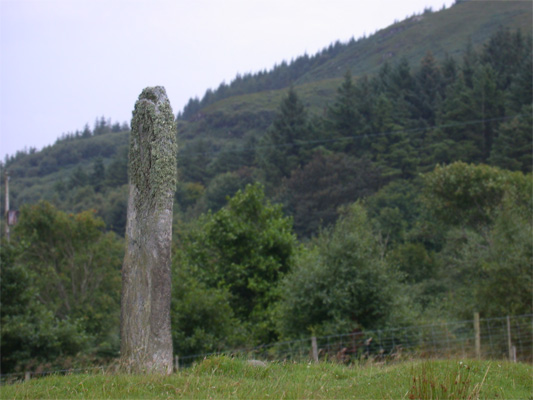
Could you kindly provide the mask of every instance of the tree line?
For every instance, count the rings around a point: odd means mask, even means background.
[[[485,317],[531,313],[532,211],[532,119],[531,38],[501,28],[479,52],[469,47],[460,61],[450,57],[438,63],[429,52],[414,69],[404,60],[394,65],[385,63],[375,76],[352,77],[347,71],[331,103],[319,114],[310,114],[296,87],[288,88],[268,129],[260,134],[243,137],[242,145],[213,143],[209,137],[187,141],[179,148],[179,178],[175,209],[172,312],[172,336],[178,355],[198,354],[236,346],[263,344],[286,339],[434,321],[436,317],[450,319],[468,319],[477,310]],[[1,313],[2,373],[31,368],[69,367],[109,360],[118,355],[120,272],[124,249],[123,236],[127,195],[126,130],[73,140],[68,145],[79,154],[92,154],[80,164],[62,160],[68,154],[66,142],[7,163],[20,182],[37,181],[46,155],[58,157],[55,184],[45,183],[17,196],[36,199],[23,206],[10,243],[2,242]]]
[[[269,127],[259,134],[243,135],[239,145],[223,143],[207,136],[186,141],[180,149],[178,201],[184,213],[197,216],[209,209],[215,210],[224,204],[226,195],[231,195],[251,181],[258,180],[264,183],[268,196],[284,204],[286,212],[293,216],[297,233],[305,237],[313,236],[319,224],[334,222],[340,205],[371,194],[387,183],[400,179],[411,180],[441,164],[447,164],[457,161],[488,164],[511,170],[530,172],[533,164],[531,149],[532,113],[531,36],[525,37],[521,32],[499,29],[479,52],[468,46],[461,60],[450,57],[439,63],[429,51],[415,69],[404,59],[394,65],[385,62],[376,75],[353,78],[348,70],[334,98],[320,114],[310,114],[296,87],[291,87],[282,99]],[[308,211],[313,210],[321,214],[320,222]]]
[[[373,195],[342,207],[338,219],[307,242],[299,241],[294,231],[291,218],[284,213],[282,205],[268,201],[261,183],[251,184],[240,190],[218,212],[209,212],[193,222],[175,221],[171,318],[175,352],[182,356],[317,335],[401,326],[444,318],[449,320],[469,318],[475,310],[488,317],[531,313],[533,245],[531,241],[533,218],[531,205],[533,184],[531,175],[488,166],[456,162],[446,166],[440,166],[415,181],[391,182]],[[60,368],[107,362],[117,356],[119,349],[120,271],[124,248],[123,238],[106,230],[104,222],[91,211],[68,214],[45,202],[21,208],[20,222],[14,229],[12,243],[2,243],[1,317],[2,327],[2,372],[8,372],[28,368]]]

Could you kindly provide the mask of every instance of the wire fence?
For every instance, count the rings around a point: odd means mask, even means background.
[[[420,325],[397,328],[351,332],[351,333],[280,342],[256,347],[235,349],[220,352],[182,356],[176,355],[176,368],[187,367],[208,357],[218,355],[227,355],[265,361],[330,361],[348,364],[365,360],[384,361],[391,361],[409,358],[474,358],[507,360],[533,363],[533,314],[515,316],[469,320],[428,325]],[[114,369],[108,365],[89,368],[33,372],[29,371],[18,373],[0,375],[0,384],[4,384],[44,376],[57,374],[104,373]]]
[[[533,314],[519,316],[483,319],[479,320],[477,326],[475,320],[471,320],[377,330],[355,331],[348,334],[333,335],[292,341],[280,342],[252,348],[245,348],[217,353],[184,356],[179,358],[180,367],[186,366],[212,355],[221,354],[251,358],[266,361],[323,361],[336,361],[346,363],[368,359],[383,361],[398,359],[405,357],[430,358],[464,358],[507,359],[524,362],[533,362]]]

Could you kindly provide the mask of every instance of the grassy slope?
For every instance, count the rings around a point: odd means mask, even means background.
[[[478,46],[500,27],[520,28],[525,32],[531,32],[532,11],[530,1],[469,1],[438,12],[428,13],[416,18],[410,18],[390,26],[365,39],[346,45],[339,54],[323,63],[317,63],[316,67],[295,82],[296,90],[311,113],[321,113],[328,102],[332,102],[346,70],[350,68],[354,76],[376,72],[385,59],[395,63],[400,57],[406,57],[415,65],[430,48],[438,59],[446,52],[459,58],[470,37],[474,46]],[[231,97],[205,107],[201,112],[204,118],[193,122],[181,122],[180,136],[182,147],[189,139],[210,138],[220,147],[232,142],[241,143],[240,138],[246,133],[258,136],[265,130],[279,106],[282,97],[288,89],[281,89]],[[20,202],[35,202],[39,195],[59,179],[67,179],[78,164],[62,167],[61,171],[38,177],[30,172],[29,178],[17,181],[16,172],[20,162],[11,166],[13,178],[12,190],[20,196]],[[97,146],[103,141],[109,141],[108,146],[123,146],[127,137],[123,133],[59,143],[37,154],[26,156],[39,164],[37,159],[47,155],[53,160],[62,151],[73,151],[88,146]],[[93,161],[80,156],[78,162],[87,164]],[[216,115],[217,125],[208,120],[211,115]],[[28,175],[28,169],[25,164],[23,168]],[[252,121],[243,124],[242,119]],[[262,122],[254,124],[254,119]],[[109,161],[104,155],[104,163]],[[261,115],[265,118],[255,118]],[[17,203],[16,197],[13,204]]]
[[[47,147],[39,152],[27,155],[23,160],[24,164],[16,162],[8,168],[12,177],[10,185],[11,201],[11,206],[17,208],[23,204],[36,203],[41,199],[50,200],[50,196],[54,196],[53,185],[59,181],[68,182],[75,169],[80,166],[89,175],[92,171],[94,161],[98,156],[102,156],[103,161],[106,166],[129,144],[129,131],[116,132],[87,138],[82,138],[71,141],[63,141]],[[63,153],[75,154],[71,162],[58,168],[54,171],[41,176],[36,172],[43,159],[58,160]],[[3,185],[0,191],[3,197]]]
[[[457,361],[408,362],[382,366],[373,364],[351,367],[330,363],[308,364],[274,363],[264,367],[253,367],[240,360],[219,357],[207,360],[192,368],[167,377],[155,376],[132,376],[105,374],[89,375],[55,376],[32,380],[26,383],[1,387],[1,398],[83,398],[87,399],[98,398],[152,398],[156,399],[179,398],[317,398],[400,399],[409,397],[408,392],[412,390],[413,380],[425,376],[429,382],[442,391],[446,388],[446,392],[441,392],[439,398],[444,398],[455,390],[462,389],[464,397],[457,395],[449,398],[464,398],[475,391],[476,385],[481,387],[480,398],[530,398],[533,393],[533,384],[531,378],[533,366],[524,364],[514,364],[498,361],[466,361],[461,364]],[[431,385],[422,390],[425,398],[436,398],[435,394],[425,392]],[[452,383],[457,380],[467,382],[465,386]]]
[[[532,14],[531,3],[526,1],[469,1],[455,5],[448,9],[413,17],[392,25],[361,41],[351,44],[338,56],[302,77],[300,81],[305,82],[334,77],[340,77],[349,67],[354,75],[375,72],[386,59],[393,63],[403,56],[415,65],[430,49],[437,59],[443,59],[446,53],[452,56],[460,56],[469,40],[475,48],[481,45],[501,26],[513,29],[519,28],[525,33],[531,32]]]
[[[294,82],[296,90],[312,114],[321,113],[327,103],[334,101],[336,91],[342,82],[342,77],[349,68],[355,77],[376,72],[386,60],[393,64],[403,57],[407,59],[416,66],[429,49],[437,59],[443,59],[446,53],[455,57],[459,62],[469,40],[476,49],[501,27],[508,27],[513,30],[520,28],[526,34],[531,32],[532,12],[531,3],[526,1],[468,1],[444,10],[410,18],[390,26],[365,39],[348,44],[338,55],[317,66]],[[203,121],[183,122],[181,133],[183,138],[204,137],[217,138],[219,143],[223,140],[233,141],[226,134],[234,128],[233,124],[239,120],[239,116],[262,113],[266,113],[273,116],[287,88],[229,97],[202,108]],[[209,123],[209,115],[218,114],[227,120],[227,124],[218,128]]]

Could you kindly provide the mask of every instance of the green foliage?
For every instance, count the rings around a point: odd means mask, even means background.
[[[519,74],[523,71],[526,72],[523,68],[524,64],[531,64],[531,41],[524,37],[520,29],[513,32],[508,28],[500,27],[498,31],[494,33],[484,45],[482,51],[481,60],[490,65],[497,74],[497,78],[496,83],[499,89],[506,90],[512,83],[515,74]],[[528,84],[522,89],[527,91]],[[532,101],[530,96],[528,101]]]
[[[455,364],[441,365],[441,368],[437,369],[434,363],[426,362],[417,367],[417,372],[413,371],[412,385],[407,395],[409,399],[479,399],[487,375],[491,366],[488,364],[485,374],[482,379],[474,384],[472,381],[473,375],[472,367],[462,362]]]
[[[444,95],[444,80],[441,72],[441,68],[438,64],[431,51],[428,51],[421,61],[420,67],[415,77],[417,88],[417,105],[419,118],[427,121],[429,125],[433,125],[436,121],[436,112],[439,106],[439,103]]]
[[[196,204],[203,196],[205,192],[205,187],[201,184],[197,182],[196,183],[190,182],[183,182],[179,181],[177,186],[176,195],[176,202],[184,213],[188,208]]]
[[[105,168],[102,157],[98,157],[95,161],[93,165],[93,170],[89,176],[89,180],[90,184],[94,187],[97,192],[102,190],[104,183],[106,173]]]
[[[499,29],[506,33],[501,27],[521,28],[525,32],[530,32],[531,20],[531,9],[525,3],[519,2],[492,3],[482,6],[478,3],[464,1],[446,10],[432,13],[425,13],[417,18],[412,16],[394,24],[370,36],[351,40],[344,43],[334,42],[315,55],[302,55],[293,59],[290,63],[284,62],[275,66],[269,71],[261,71],[255,74],[237,75],[230,84],[222,83],[217,90],[208,89],[202,99],[191,99],[179,117],[188,121],[194,121],[212,105],[248,94],[261,92],[267,95],[273,91],[286,88],[291,84],[297,85],[341,77],[348,69],[355,76],[373,72],[388,58],[394,59],[404,56],[416,64],[428,51],[432,51],[436,59],[442,59],[448,54],[460,54],[464,49],[464,45],[470,38],[473,48],[481,47]],[[487,46],[491,50],[501,43],[511,48],[508,52],[514,55],[516,46],[508,46],[506,41],[500,39],[495,41],[497,45]],[[505,56],[498,59],[505,62]],[[508,35],[515,41],[514,35]],[[317,90],[316,96],[320,96]]]
[[[69,319],[59,319],[39,301],[39,293],[36,287],[36,283],[41,277],[32,270],[18,263],[17,259],[22,251],[21,247],[3,242],[0,248],[0,257],[2,264],[2,270],[0,280],[0,295],[1,299],[0,316],[1,342],[1,367],[2,373],[7,373],[33,366],[34,368],[45,363],[53,363],[59,367],[65,357],[76,356],[79,352],[87,349],[89,344],[89,337],[84,331],[79,320]]]
[[[441,267],[441,280],[447,285],[450,295],[448,301],[454,315],[469,316],[476,310],[488,316],[530,313],[533,294],[531,276],[533,256],[533,245],[531,241],[533,221],[532,198],[533,180],[531,176],[487,166],[475,166],[462,163],[456,163],[446,167],[437,167],[434,172],[426,176],[426,200],[436,216],[452,226],[447,235],[445,244],[439,256]]]
[[[91,210],[74,215],[65,213],[56,209],[48,203],[42,202],[36,205],[23,207],[20,216],[20,221],[15,230],[15,237],[22,250],[16,261],[40,278],[32,281],[40,302],[59,320],[77,320],[83,330],[94,338],[96,348],[103,353],[115,353],[117,344],[120,289],[120,270],[123,254],[123,242],[112,233],[105,233],[103,220],[95,217]]]
[[[518,172],[503,171],[497,168],[484,165],[478,166],[461,162],[457,162],[447,166],[437,166],[433,172],[428,174],[424,177],[425,183],[425,202],[437,217],[450,224],[454,225],[478,227],[492,222],[495,213],[506,195],[512,196],[518,204],[528,204],[528,191],[531,187],[531,177]]]
[[[443,266],[441,280],[448,288],[449,294],[447,301],[451,314],[463,317],[471,316],[474,311],[480,312],[484,317],[493,317],[501,315],[510,315],[527,314],[532,312],[531,299],[533,295],[532,269],[533,255],[533,245],[531,241],[533,221],[530,210],[525,212],[530,215],[524,215],[525,210],[514,206],[505,205],[490,228],[481,232],[459,229],[451,230],[439,259]]]
[[[192,232],[184,241],[182,250],[185,261],[196,273],[197,278],[209,288],[220,288],[228,292],[230,304],[234,314],[250,333],[252,342],[267,342],[275,336],[272,318],[272,306],[278,297],[277,286],[280,279],[290,270],[297,247],[290,218],[284,217],[280,206],[271,204],[266,200],[261,185],[247,185],[244,191],[238,191],[225,207],[213,214],[209,213],[201,219],[199,229]]]
[[[521,113],[510,120],[503,123],[499,126],[489,160],[492,164],[501,168],[512,170],[521,171],[525,173],[532,172],[533,166],[533,149],[532,145],[533,141],[533,109],[531,104],[522,107]]]
[[[312,248],[298,258],[295,267],[283,282],[283,300],[280,305],[280,330],[287,336],[307,335],[312,332],[322,335],[340,331],[348,332],[357,328],[369,328],[383,326],[391,316],[399,291],[399,275],[387,265],[383,257],[383,249],[377,236],[373,232],[365,210],[358,202],[346,209],[346,214],[341,217],[333,229],[324,231],[318,237]]]
[[[502,167],[526,172],[531,169],[531,38],[509,28],[498,29],[492,23],[507,21],[501,26],[522,27],[521,13],[530,14],[519,3],[507,4],[504,13],[501,5],[492,4],[473,18],[473,12],[479,5],[466,3],[438,13],[425,14],[420,21],[406,20],[366,40],[332,45],[317,57],[303,57],[275,68],[276,72],[240,77],[235,82],[208,93],[195,107],[194,113],[178,120],[179,160],[180,192],[187,185],[201,185],[208,193],[186,192],[176,198],[182,210],[190,219],[209,209],[217,210],[234,191],[250,181],[258,179],[265,183],[268,196],[275,199],[283,177],[289,179],[294,171],[308,164],[319,144],[331,151],[371,160],[385,180],[413,179],[421,172],[431,171],[437,163],[466,162],[487,162]],[[75,211],[93,208],[120,234],[123,230],[106,209],[115,205],[106,201],[108,196],[115,198],[120,186],[127,184],[127,131],[119,131],[102,117],[95,123],[95,136],[90,130],[67,138],[48,148],[15,157],[7,162],[13,177],[13,206],[36,202],[43,198],[64,210]],[[401,53],[395,47],[389,48],[394,56],[383,64],[383,46],[403,43],[399,38],[406,35],[416,50]],[[427,31],[429,20],[438,25],[455,26],[454,31],[430,40],[432,30]],[[354,49],[372,47],[369,43],[379,43],[380,53],[379,62]],[[309,219],[303,226],[296,220],[298,230],[315,234],[320,223]],[[421,29],[432,44],[418,42],[410,33]],[[289,76],[298,77],[291,88],[279,86]],[[476,33],[468,45],[465,32],[472,29]],[[489,20],[482,30],[474,30],[475,24]],[[103,175],[99,157],[103,162],[104,181],[95,177]],[[521,10],[511,17],[509,7]],[[250,172],[245,178],[240,172],[244,168]],[[470,15],[469,23],[463,25],[465,15]],[[505,59],[513,60],[512,65],[506,65]],[[359,62],[370,63],[361,69]],[[92,187],[95,193],[81,188]],[[458,59],[445,54],[443,48]]]
[[[485,316],[529,314],[533,312],[531,301],[533,297],[533,244],[532,240],[533,234],[533,219],[531,215],[531,209],[527,210],[520,209],[513,204],[506,204],[497,217],[487,242],[489,246],[487,253],[481,260],[482,280],[477,283],[476,293],[478,309]]]
[[[109,165],[105,172],[105,177],[104,182],[105,186],[110,187],[114,187],[126,184],[128,183],[128,179],[127,162],[128,158],[127,153],[127,149],[124,147],[122,151],[117,151],[118,155]]]
[[[178,253],[174,267],[173,329],[174,345],[183,354],[215,350],[232,344],[270,342],[281,332],[289,337],[308,333],[308,329],[329,332],[402,321],[407,316],[432,319],[436,315],[470,318],[474,310],[489,316],[531,312],[531,189],[532,131],[531,36],[509,28],[521,27],[530,32],[531,8],[521,2],[490,3],[461,2],[448,10],[407,19],[364,39],[333,44],[312,57],[306,55],[257,74],[247,74],[206,93],[205,98],[191,100],[177,122],[179,179],[175,213],[190,226],[177,225]],[[55,358],[94,350],[113,356],[118,338],[116,330],[121,242],[113,234],[105,234],[102,219],[117,234],[124,234],[128,193],[128,125],[113,124],[102,116],[81,132],[65,135],[52,146],[20,152],[2,164],[11,174],[11,207],[23,211],[14,249],[12,268],[3,269],[2,318],[14,321],[2,327],[6,349],[16,349],[3,355],[11,369],[35,359],[46,362],[45,349]],[[293,218],[296,233],[313,244],[295,258],[297,243],[285,212]],[[339,207],[364,199],[338,222]],[[266,185],[266,197],[257,186],[243,188],[258,179]],[[373,282],[368,288],[360,282],[365,279]],[[282,201],[284,209],[268,201]],[[273,323],[279,312],[283,323]],[[287,276],[282,292],[278,283]],[[390,300],[399,287],[403,293]],[[402,306],[410,301],[409,314]],[[17,353],[25,345],[29,352]]]
[[[408,233],[414,226],[417,219],[421,212],[421,203],[419,197],[420,183],[406,180],[398,180],[390,183],[382,188],[372,196],[365,200],[365,205],[368,211],[369,216],[373,221],[376,227],[387,240],[387,242],[402,242],[406,237]]]
[[[272,126],[267,132],[263,141],[260,145],[262,149],[259,159],[259,164],[265,173],[267,182],[273,185],[277,185],[282,179],[289,177],[292,170],[301,165],[306,161],[306,154],[302,146],[311,136],[311,127],[308,122],[308,118],[304,105],[291,85],[286,97],[284,97],[280,105],[279,112],[273,122]]]
[[[332,147],[338,150],[360,156],[364,153],[360,141],[346,140],[361,133],[362,117],[357,106],[358,98],[358,93],[355,85],[354,85],[350,71],[347,71],[344,77],[344,81],[337,90],[337,95],[334,104],[327,109],[327,115],[325,122],[328,136],[336,141],[334,143]]]
[[[117,233],[120,237],[124,236],[127,218],[127,204],[129,192],[129,185],[125,184],[118,186],[112,191],[110,191],[106,197],[106,202],[102,212],[104,221],[106,222],[106,226],[111,230]]]
[[[406,280],[411,283],[418,283],[435,276],[435,261],[431,253],[429,253],[422,243],[414,242],[416,243],[408,242],[398,246],[391,251],[388,260],[392,265],[397,265],[399,269],[404,275]]]
[[[295,230],[301,237],[308,237],[316,233],[321,226],[329,226],[337,220],[339,207],[370,195],[377,190],[381,182],[379,169],[367,159],[357,159],[342,153],[325,154],[320,149],[306,165],[293,171],[289,179],[284,180],[279,196],[282,200],[289,214],[293,216]]]
[[[82,187],[87,185],[89,181],[89,177],[85,171],[79,166],[75,169],[75,170],[73,174],[71,176],[68,184],[69,188],[73,188]]]
[[[239,190],[244,189],[246,185],[252,183],[252,179],[249,172],[245,168],[237,172],[229,172],[217,175],[210,183],[206,190],[206,197],[208,210],[217,211],[225,205],[230,197],[232,197]]]
[[[210,142],[202,139],[198,140],[193,140],[182,146],[180,148],[178,155],[179,162],[178,171],[179,181],[190,182],[197,182],[205,186],[205,184],[210,177],[206,167],[210,161],[210,156],[213,152],[212,146]]]
[[[225,288],[207,287],[205,283],[199,281],[194,267],[188,266],[186,258],[178,256],[174,259],[173,276],[173,292],[171,310],[173,347],[175,353],[184,356],[209,353],[226,349],[239,344],[239,326],[230,304],[230,295]]]

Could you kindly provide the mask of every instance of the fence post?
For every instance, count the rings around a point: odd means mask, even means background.
[[[177,373],[179,369],[179,357],[177,354],[174,358],[174,368]]]
[[[31,378],[31,373],[30,371],[26,371],[25,374],[25,381],[28,382]]]
[[[474,320],[475,340],[475,354],[477,359],[481,359],[481,347],[480,320],[480,316],[478,312],[474,312]]]
[[[514,359],[513,358],[513,350],[511,334],[511,327],[510,316],[507,316],[507,330],[508,346],[509,356],[509,360],[512,361],[516,362],[516,355]]]
[[[318,363],[319,359],[318,358],[318,351],[317,340],[316,336],[312,336],[311,340],[312,344],[312,352],[313,360]]]

